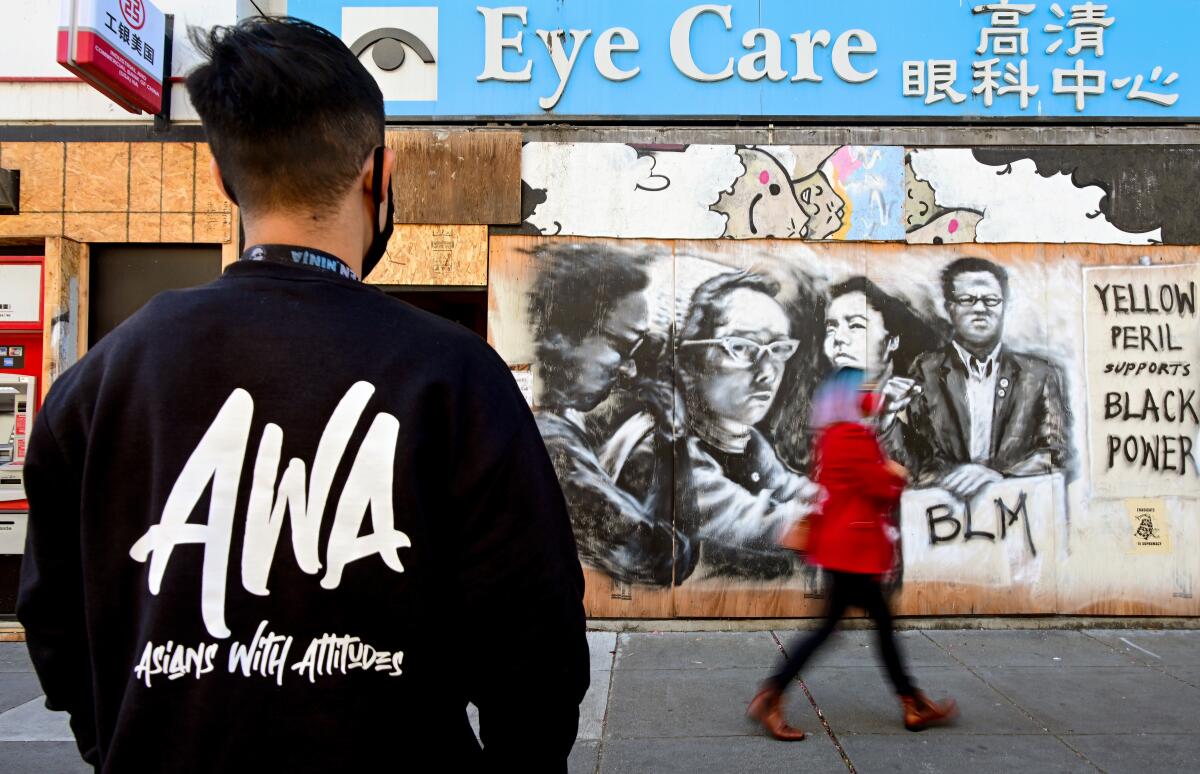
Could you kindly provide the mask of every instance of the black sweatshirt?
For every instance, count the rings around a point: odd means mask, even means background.
[[[529,409],[500,357],[473,334],[359,283],[317,269],[241,261],[208,286],[159,294],[54,383],[34,425],[25,472],[31,515],[17,611],[50,708],[67,711],[84,757],[104,772],[369,771],[475,770],[516,766],[521,770],[564,770],[589,676],[582,604],[583,581],[563,497]],[[465,718],[468,700],[480,708],[482,753]]]

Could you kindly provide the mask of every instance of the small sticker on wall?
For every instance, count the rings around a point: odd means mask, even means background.
[[[1137,554],[1156,553],[1171,553],[1170,529],[1165,502],[1162,498],[1139,498],[1124,500],[1131,524],[1132,552]]]
[[[528,405],[532,408],[534,404],[533,375],[531,364],[510,364],[509,368],[514,378],[521,393],[526,400]]]

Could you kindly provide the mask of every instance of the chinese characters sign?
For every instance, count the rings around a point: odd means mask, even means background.
[[[90,83],[131,113],[161,111],[164,76],[165,15],[147,0],[62,0],[57,53],[58,62]]]
[[[1141,100],[1169,108],[1177,102],[1180,95],[1167,89],[1179,79],[1179,72],[1173,71],[1164,77],[1165,69],[1157,64],[1146,74],[1111,75],[1103,65],[1106,34],[1116,22],[1108,4],[1098,4],[1090,1],[1071,5],[1069,19],[1062,3],[1053,2],[1048,5],[1049,20],[1042,28],[1044,39],[1050,41],[1044,52],[1053,65],[1050,94],[1072,96],[1076,113],[1085,112],[1089,98],[1103,96],[1108,88],[1124,94],[1127,100]],[[997,98],[1010,95],[1018,100],[1021,112],[1029,110],[1032,99],[1043,87],[1029,80],[1030,31],[1028,27],[1038,7],[1037,3],[1013,4],[1006,0],[973,6],[972,13],[986,18],[975,53],[979,58],[971,62],[972,94],[980,97],[985,108],[992,109]],[[927,105],[946,99],[961,105],[968,97],[955,89],[958,79],[958,60],[912,60],[904,62],[904,96],[923,97]],[[1071,62],[1069,66],[1052,60],[1061,50]]]
[[[391,115],[416,117],[713,116],[1099,118],[1185,119],[1200,116],[1200,91],[1189,86],[1200,74],[1192,38],[1200,17],[1200,4],[1192,0],[1109,0],[1103,3],[1042,0],[924,0],[918,3],[872,0],[822,4],[777,0],[740,0],[708,4],[677,0],[576,0],[494,4],[424,0],[418,8],[387,0],[291,0],[288,11],[340,34],[380,83]],[[392,48],[413,52],[405,58],[385,55]]]

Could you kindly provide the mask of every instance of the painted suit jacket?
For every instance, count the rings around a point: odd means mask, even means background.
[[[1043,358],[1002,348],[997,360],[998,366],[989,459],[984,463],[1005,476],[1037,475],[1070,468],[1070,450],[1068,440],[1069,413],[1064,403],[1061,376],[1056,366]],[[924,353],[914,361],[910,376],[922,384],[923,392],[909,405],[908,462],[918,467],[919,483],[927,483],[956,466],[970,463],[970,411],[967,401],[967,370],[951,344],[941,349]]]

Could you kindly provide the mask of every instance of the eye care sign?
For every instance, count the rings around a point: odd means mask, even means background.
[[[1194,0],[1109,0],[1105,3],[1037,0],[925,0],[903,4],[894,0],[856,0],[823,4],[782,0],[733,0],[723,3],[697,3],[686,0],[538,0],[509,4],[430,0],[409,5],[390,0],[290,0],[288,11],[339,34],[381,84],[389,115],[427,118],[696,117],[855,117],[1142,118],[1169,120],[1200,116],[1200,94],[1190,85],[1200,72],[1192,45],[1200,7]]]

